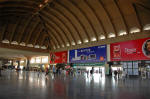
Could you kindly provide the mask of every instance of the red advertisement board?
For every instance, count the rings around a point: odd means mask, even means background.
[[[50,63],[67,63],[67,57],[68,55],[67,51],[64,51],[60,52],[50,53]]]
[[[116,43],[110,44],[110,55],[111,61],[124,61],[139,60],[150,60],[150,37],[148,38],[141,39],[135,40],[134,40],[123,42]]]

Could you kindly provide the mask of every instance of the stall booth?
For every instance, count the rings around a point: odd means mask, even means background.
[[[106,52],[106,45],[99,45],[101,46],[96,46],[92,47],[84,48],[72,50],[69,51],[69,62],[72,63],[73,63],[73,68],[74,68],[78,71],[76,72],[80,74],[84,74],[89,73],[90,75],[90,70],[93,70],[93,74],[97,74],[101,73],[101,74],[105,75],[105,70],[106,58],[107,60],[106,55],[107,57]]]
[[[113,62],[112,68],[113,68],[115,64],[118,67],[115,63],[119,63],[120,66],[123,72],[124,71],[126,72],[128,76],[140,76],[144,78],[148,78],[149,71],[148,67],[149,69],[150,61],[149,63],[150,57],[150,38],[145,38],[143,39],[133,40],[122,42],[110,44],[110,56],[111,62]]]

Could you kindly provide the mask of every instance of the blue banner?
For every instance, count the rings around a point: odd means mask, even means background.
[[[107,50],[106,45],[100,45],[102,46],[97,46],[86,48],[84,48],[72,50],[69,51],[69,62],[72,63],[86,63],[89,62],[87,63],[101,62],[105,62],[106,60],[106,48]]]

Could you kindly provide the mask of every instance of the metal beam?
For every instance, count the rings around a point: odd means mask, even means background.
[[[5,23],[1,33],[0,40],[1,42],[5,37],[4,38],[5,33],[6,29],[7,29],[8,21],[9,20],[5,21]]]
[[[67,39],[68,40],[66,37],[66,36],[67,35],[63,34],[61,34],[57,29],[54,25],[53,27],[53,24],[47,20],[46,22],[46,19],[43,18],[43,21],[44,19],[46,23],[56,31],[56,33],[58,33],[57,37],[58,36],[60,36],[61,40],[62,39],[63,43],[64,44],[65,44],[65,40],[63,39]],[[65,36],[65,37],[65,38],[61,38],[63,37],[63,35]]]
[[[55,2],[65,9],[67,10],[65,11],[68,11],[77,21],[81,26],[84,31],[84,32],[86,35],[88,40],[90,40],[90,37],[87,30],[86,29],[86,28],[82,22],[80,20],[76,14],[77,13],[75,13],[72,11],[65,5],[60,2]],[[83,42],[82,41],[82,43],[83,43]]]
[[[103,33],[105,36],[106,38],[107,36],[106,30],[104,26],[104,25],[101,20],[98,16],[98,15],[94,9],[87,0],[85,0],[85,2],[92,11],[98,21],[98,22],[100,25],[102,29]]]
[[[30,33],[29,31],[28,36],[26,40],[26,44],[28,44],[30,39],[33,38],[31,36],[34,30],[35,30],[39,23],[39,21],[38,19],[36,23],[35,22],[32,28],[31,30],[30,28]]]
[[[129,33],[129,28],[126,22],[125,18],[121,9],[118,2],[120,1],[114,0],[116,6],[120,14],[124,24],[125,28],[127,32],[128,35]]]
[[[83,39],[80,33],[80,29],[79,31],[78,28],[76,26],[68,16],[63,13],[57,8],[52,8],[51,6],[51,9],[48,5],[47,9],[48,7],[49,11],[55,13],[56,16],[57,14],[58,18],[60,15],[60,18],[64,17],[68,22],[68,23],[72,24],[71,25],[74,29],[78,35],[80,40],[81,40],[82,43],[83,41]]]
[[[72,31],[71,30],[66,24],[65,22],[52,12],[50,13],[52,14],[47,14],[47,12],[45,12],[47,15],[47,17],[48,15],[51,20],[55,20],[54,18],[58,19],[57,20],[58,21],[63,25],[64,25],[67,30],[67,31],[71,36],[71,37],[76,44],[77,44],[77,42],[74,36]],[[56,21],[54,22],[57,23]],[[44,12],[43,11],[43,13],[44,13]],[[58,22],[58,24],[59,24],[59,23]]]
[[[143,31],[143,26],[141,21],[140,18],[138,11],[135,4],[133,3],[132,5],[134,9],[136,16],[137,19],[140,27],[140,30]]]
[[[116,36],[118,36],[118,34],[115,26],[113,21],[112,20],[111,16],[106,8],[103,3],[102,0],[98,0],[100,4],[103,8],[105,12],[106,13],[108,18],[109,18],[109,21],[111,24]]]
[[[98,40],[98,36],[94,27],[90,19],[91,18],[88,18],[87,14],[82,10],[83,9],[79,7],[81,6],[77,6],[79,5],[75,2],[71,0],[70,1],[82,14],[85,18],[89,24],[94,34],[94,37],[95,35],[97,42]]]
[[[20,37],[19,35],[18,42],[20,43],[23,37],[25,31],[28,26],[28,24],[30,24],[33,17],[29,17],[24,26],[22,29],[21,33],[20,31]]]
[[[35,35],[33,45],[35,45],[36,44],[38,39],[40,35],[44,30],[43,28],[40,28],[39,32],[37,32],[36,37]]]
[[[63,34],[65,38],[63,39],[67,39],[67,41],[71,46],[71,38],[70,40],[67,34],[64,30],[60,25],[60,24],[57,23],[53,20],[49,20],[49,22],[54,24]],[[41,14],[39,14],[48,20],[50,18],[47,16],[43,14],[45,13]],[[63,37],[63,36],[62,35],[62,37]]]
[[[11,33],[10,40],[10,42],[12,42],[15,35],[14,35],[16,31],[17,27],[21,21],[21,18],[23,17],[19,17],[16,21],[18,22],[15,24]]]

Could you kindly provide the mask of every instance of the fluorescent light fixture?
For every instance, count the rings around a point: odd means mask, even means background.
[[[106,36],[102,35],[98,38],[101,40],[105,39],[105,37]]]
[[[79,40],[78,43],[79,44],[83,43]]]
[[[70,46],[69,42],[68,44],[67,42],[66,46]]]
[[[9,40],[5,39],[6,40],[2,40],[2,43],[8,43],[6,44],[10,43]]]
[[[74,41],[73,40],[72,45],[76,45]]]
[[[21,60],[20,63],[24,63],[24,60]]]
[[[33,47],[33,45],[31,44],[27,44],[27,47]]]
[[[39,7],[41,8],[43,5],[44,4],[40,4]]]
[[[94,36],[91,40],[92,41],[96,41],[97,40]]]
[[[143,29],[144,30],[150,30],[150,24],[146,24]]]
[[[39,45],[35,45],[34,48],[40,48],[40,46]]]
[[[89,42],[88,39],[85,39],[84,41],[85,43]]]
[[[12,41],[11,44],[16,45],[18,45],[18,42],[16,41]]]
[[[65,47],[63,43],[62,46],[63,47]]]
[[[58,46],[57,44],[57,48],[60,48],[59,44]]]
[[[130,33],[133,33],[140,32],[140,29],[136,27],[134,27],[130,29]]]
[[[46,46],[41,46],[41,49],[47,49]]]
[[[108,36],[108,38],[112,38],[116,36],[114,33],[110,33]]]
[[[44,3],[47,3],[48,1],[49,0],[44,0]]]
[[[20,44],[21,46],[25,46],[27,45],[23,42],[21,42]]]
[[[122,36],[127,34],[127,32],[123,30],[122,29],[119,33],[119,36]]]

